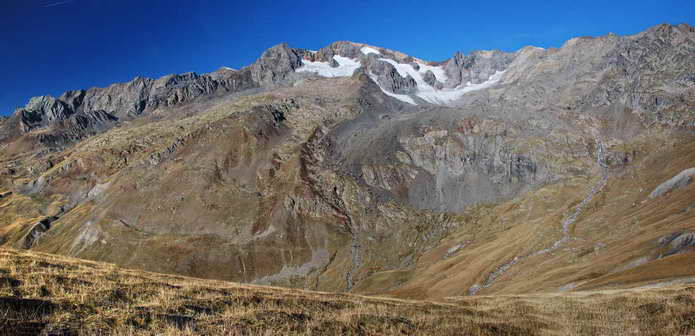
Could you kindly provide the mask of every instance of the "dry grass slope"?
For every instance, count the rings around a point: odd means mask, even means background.
[[[621,290],[554,294],[489,296],[450,298],[443,302],[412,301],[246,285],[121,269],[113,265],[32,252],[2,249],[0,253],[0,333],[19,335],[151,335],[195,335],[199,334],[254,335],[506,335],[684,335],[695,333],[695,285],[642,290]]]

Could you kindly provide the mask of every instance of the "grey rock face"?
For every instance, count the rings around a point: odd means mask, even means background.
[[[441,89],[443,88],[443,84],[437,80],[434,74],[431,70],[428,70],[423,77],[423,80],[428,84],[437,89]]]
[[[91,135],[105,130],[114,125],[118,118],[111,114],[102,110],[85,110],[78,108],[84,92],[75,96],[66,94],[69,98],[65,101],[46,96],[32,98],[28,105],[23,109],[18,110],[15,115],[18,120],[20,130],[25,133],[35,129],[47,127],[53,125],[57,126],[55,132],[47,132],[39,134],[39,139],[43,144],[58,145],[65,145],[86,135]]]
[[[651,199],[653,199],[663,195],[671,191],[684,187],[688,185],[692,182],[692,178],[695,174],[695,168],[691,168],[685,170],[663,183],[653,190],[649,197]]]
[[[446,87],[453,87],[470,82],[474,84],[482,83],[498,71],[504,71],[511,63],[514,58],[514,54],[494,50],[492,51],[478,51],[474,52],[469,55],[465,55],[459,52],[455,53],[453,57],[443,63],[444,69],[450,80],[446,83]]]
[[[25,108],[18,111],[17,113],[20,119],[20,127],[23,132],[27,132],[35,128],[44,127],[58,120],[64,120],[74,113],[65,103],[49,96],[33,97]]]
[[[550,174],[547,166],[537,154],[517,150],[515,144],[524,142],[527,135],[513,125],[503,122],[482,121],[476,118],[461,120],[462,111],[450,109],[435,109],[408,116],[395,114],[393,118],[379,118],[375,116],[378,112],[371,108],[368,112],[332,131],[325,138],[325,147],[330,149],[327,162],[341,162],[331,167],[347,176],[353,176],[370,188],[373,193],[385,199],[394,199],[418,208],[439,211],[459,211],[473,204],[484,202],[492,202],[511,197],[545,183]]]
[[[361,48],[355,44],[351,42],[343,41],[339,41],[333,43],[326,47],[318,51],[315,56],[317,60],[325,62],[330,62],[333,58],[333,56],[337,55],[345,57],[355,59],[360,59],[363,55],[360,50]]]
[[[42,143],[53,146],[65,146],[77,141],[86,136],[94,135],[104,131],[117,124],[118,118],[104,111],[98,111],[78,112],[72,115],[67,119],[61,121],[56,128],[54,132],[50,132],[39,135],[39,139]]]
[[[369,73],[375,76],[379,85],[384,88],[392,92],[401,94],[405,93],[409,93],[416,89],[417,85],[415,80],[412,77],[408,76],[404,78],[400,75],[392,64],[385,62],[376,60],[374,61],[370,61],[366,66]]]
[[[269,86],[286,79],[289,74],[302,65],[301,61],[304,53],[302,50],[290,48],[285,44],[279,44],[265,51],[261,56],[251,67],[251,77],[253,82],[260,86]]]
[[[672,255],[686,252],[695,246],[695,232],[677,232],[672,234],[665,236],[659,239],[658,243],[662,248],[666,248],[666,251],[658,257],[661,258],[666,257]]]

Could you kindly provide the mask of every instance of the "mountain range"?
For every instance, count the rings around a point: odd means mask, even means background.
[[[129,82],[35,98],[0,122],[0,235],[2,246],[101,261],[141,270],[239,282],[318,290],[437,300],[455,296],[629,288],[695,281],[695,187],[691,184],[695,158],[695,27],[663,24],[631,36],[576,37],[555,48],[525,47],[515,52],[477,51],[435,63],[373,45],[342,41],[314,51],[281,44],[264,51],[256,62],[239,70],[224,68],[206,74],[186,73],[154,79],[138,77]]]

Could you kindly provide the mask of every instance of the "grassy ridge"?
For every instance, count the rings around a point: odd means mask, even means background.
[[[0,334],[33,335],[37,334],[86,335],[108,334],[117,335],[195,335],[200,334],[259,335],[382,335],[386,334],[427,335],[622,335],[628,334],[673,335],[695,333],[695,286],[681,286],[636,290],[623,290],[550,294],[489,296],[450,298],[442,302],[412,301],[246,285],[121,269],[113,265],[32,252],[0,249]]]

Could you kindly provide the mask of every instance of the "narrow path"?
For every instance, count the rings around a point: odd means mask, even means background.
[[[529,257],[542,255],[553,252],[572,239],[570,232],[571,226],[575,223],[577,219],[584,211],[586,207],[591,201],[595,195],[599,193],[606,185],[608,178],[608,167],[605,161],[605,145],[599,137],[594,137],[598,146],[596,161],[603,173],[601,178],[588,192],[585,198],[576,206],[574,210],[562,223],[563,237],[554,242],[552,246],[521,256],[517,256],[508,262],[499,266],[489,274],[485,281],[482,285],[476,284],[470,287],[468,291],[469,295],[476,295],[482,289],[491,287],[499,277],[509,270],[512,266]]]

